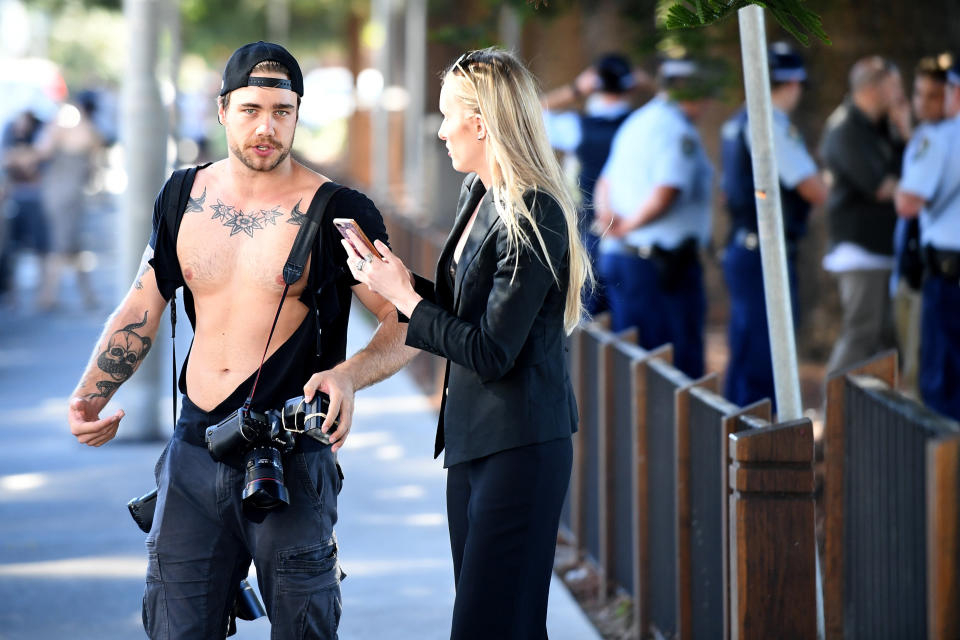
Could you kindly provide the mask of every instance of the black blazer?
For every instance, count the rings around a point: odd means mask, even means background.
[[[556,200],[544,192],[529,191],[523,196],[537,223],[558,278],[553,277],[535,235],[526,228],[533,247],[521,247],[519,252],[509,252],[507,230],[498,216],[492,198],[475,174],[466,176],[458,204],[458,216],[439,258],[436,285],[418,278],[417,292],[424,297],[410,316],[406,344],[448,358],[434,457],[446,448],[445,467],[515,447],[567,437],[577,430],[577,408],[566,364],[563,317],[568,281],[567,231],[562,211]],[[457,266],[454,288],[450,290],[447,270],[458,240],[479,201],[479,211]]]

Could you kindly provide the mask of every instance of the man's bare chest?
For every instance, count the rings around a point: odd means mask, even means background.
[[[253,202],[242,202],[209,188],[194,189],[185,209],[177,239],[177,252],[185,282],[195,294],[213,293],[238,286],[266,290],[282,290],[282,270],[296,236],[304,222],[307,205],[300,197],[291,203],[282,199]]]

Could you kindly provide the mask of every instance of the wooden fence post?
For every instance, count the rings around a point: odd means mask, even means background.
[[[927,530],[928,636],[930,640],[960,638],[960,437],[953,436],[928,443],[927,448],[928,473],[927,482]]]
[[[730,482],[733,492],[730,498],[731,636],[734,640],[766,640],[770,638],[814,639],[816,635],[816,606],[814,509],[813,432],[808,418],[779,425],[732,434],[730,438]]]
[[[723,539],[721,548],[725,550],[730,549],[731,543],[730,535],[729,500],[731,493],[731,487],[728,462],[729,458],[729,439],[731,434],[750,428],[748,422],[740,420],[741,417],[749,417],[768,423],[772,420],[772,402],[768,399],[764,399],[741,409],[740,412],[727,416],[722,427],[721,467],[724,471],[720,488],[722,504],[722,531]],[[731,614],[732,608],[731,599],[732,583],[730,562],[731,554],[726,552],[723,555],[723,586],[724,600],[723,604],[724,616],[723,628],[724,632],[723,640],[728,640],[731,636]]]

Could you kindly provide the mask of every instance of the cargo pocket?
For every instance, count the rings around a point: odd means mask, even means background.
[[[161,640],[169,638],[167,623],[166,601],[158,555],[152,548],[152,544],[148,540],[148,562],[145,591],[142,602],[142,620],[145,632],[151,640]]]
[[[277,618],[296,622],[289,631],[294,633],[290,636],[283,636],[300,639],[335,640],[342,610],[340,586],[340,571],[337,560],[337,548],[335,539],[331,538],[321,543],[282,551],[278,553],[277,584],[280,607]]]
[[[318,512],[322,513],[324,506],[323,492],[324,490],[324,479],[322,474],[317,470],[312,470],[305,454],[301,453],[296,453],[293,458],[295,479],[301,484],[306,495]]]

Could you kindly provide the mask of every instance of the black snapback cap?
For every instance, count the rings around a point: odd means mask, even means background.
[[[236,50],[228,60],[223,72],[221,89],[219,95],[223,96],[236,89],[248,86],[258,86],[290,89],[302,97],[304,92],[302,72],[296,59],[283,47],[277,44],[259,41],[244,45]],[[289,70],[290,79],[250,76],[252,69],[258,64],[267,61],[275,61]]]

